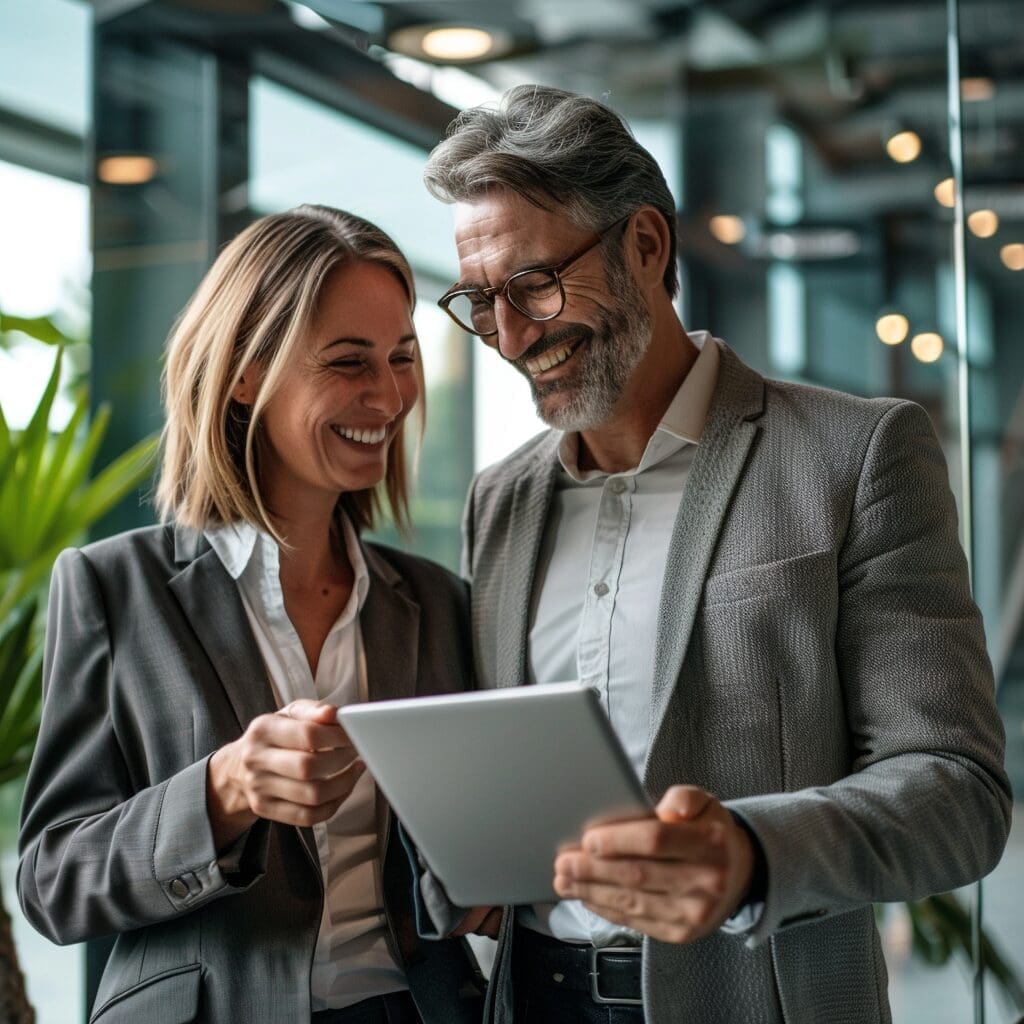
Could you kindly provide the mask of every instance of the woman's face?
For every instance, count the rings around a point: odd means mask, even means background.
[[[337,269],[327,279],[304,347],[286,370],[277,391],[264,410],[261,473],[265,496],[272,511],[286,516],[295,499],[321,496],[332,509],[339,493],[367,489],[379,483],[385,475],[388,452],[399,427],[420,396],[416,370],[417,344],[407,296],[396,275],[376,263],[356,263]]]

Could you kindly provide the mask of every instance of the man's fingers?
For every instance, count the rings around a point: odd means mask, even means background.
[[[696,893],[717,895],[722,887],[720,869],[713,866],[646,859],[604,859],[576,853],[559,855],[555,863],[555,890],[564,898],[581,898],[575,893],[569,894],[573,885],[590,884],[607,884],[649,893],[678,895]]]
[[[702,923],[688,919],[684,920],[668,921],[659,917],[655,918],[632,915],[611,907],[584,901],[583,905],[592,912],[614,924],[620,924],[658,940],[671,943],[680,944],[690,942],[707,934],[714,928],[706,922]],[[702,908],[695,908],[698,917],[703,918],[707,915]]]
[[[659,802],[656,811],[658,817],[665,821],[691,820],[698,817],[715,802],[715,798],[709,793],[697,787],[688,785],[677,785],[669,788]]]
[[[582,837],[582,849],[592,857],[610,858],[625,857],[697,863],[717,859],[720,855],[718,833],[720,829],[705,824],[682,821],[667,822],[657,819],[642,819],[633,821],[597,826],[587,830]]]

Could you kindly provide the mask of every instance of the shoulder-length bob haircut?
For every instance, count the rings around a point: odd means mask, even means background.
[[[165,415],[160,476],[156,491],[156,505],[160,516],[196,530],[243,521],[268,531],[280,542],[284,541],[262,496],[259,481],[261,419],[285,371],[300,355],[328,275],[340,267],[363,262],[382,265],[402,283],[412,309],[416,300],[412,273],[407,261],[390,236],[369,222],[351,213],[320,205],[303,205],[290,211],[261,218],[240,233],[221,252],[177,322],[168,340],[162,386]],[[398,526],[407,530],[410,475],[403,423],[390,446],[384,480],[374,488],[341,494],[339,504],[358,530],[375,526],[385,499]],[[251,406],[234,401],[231,394],[250,365],[261,368],[259,390]],[[416,370],[420,385],[420,428],[424,419],[422,364],[417,347]]]

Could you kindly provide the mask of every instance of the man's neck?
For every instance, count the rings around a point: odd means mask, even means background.
[[[633,375],[611,419],[598,427],[580,432],[577,461],[579,471],[623,472],[634,468],[639,464],[650,439],[697,358],[699,351],[676,320],[677,330],[653,337],[651,344]]]

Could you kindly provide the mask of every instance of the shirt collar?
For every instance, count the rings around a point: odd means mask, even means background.
[[[208,529],[203,533],[232,579],[238,581],[246,571],[279,573],[279,552],[277,543],[269,533],[247,522],[238,522]],[[357,609],[361,611],[369,589],[369,574],[358,536],[349,518],[342,509],[338,509],[338,517],[346,550],[354,575],[354,590],[357,597]]]
[[[688,335],[698,350],[698,356],[690,368],[649,441],[640,463],[631,473],[641,472],[672,454],[687,444],[699,444],[717,379],[720,359],[718,340],[706,331],[694,331]],[[574,481],[581,482],[609,475],[598,471],[581,471],[578,467],[579,433],[571,432],[563,435],[558,448],[558,458],[564,470]]]

